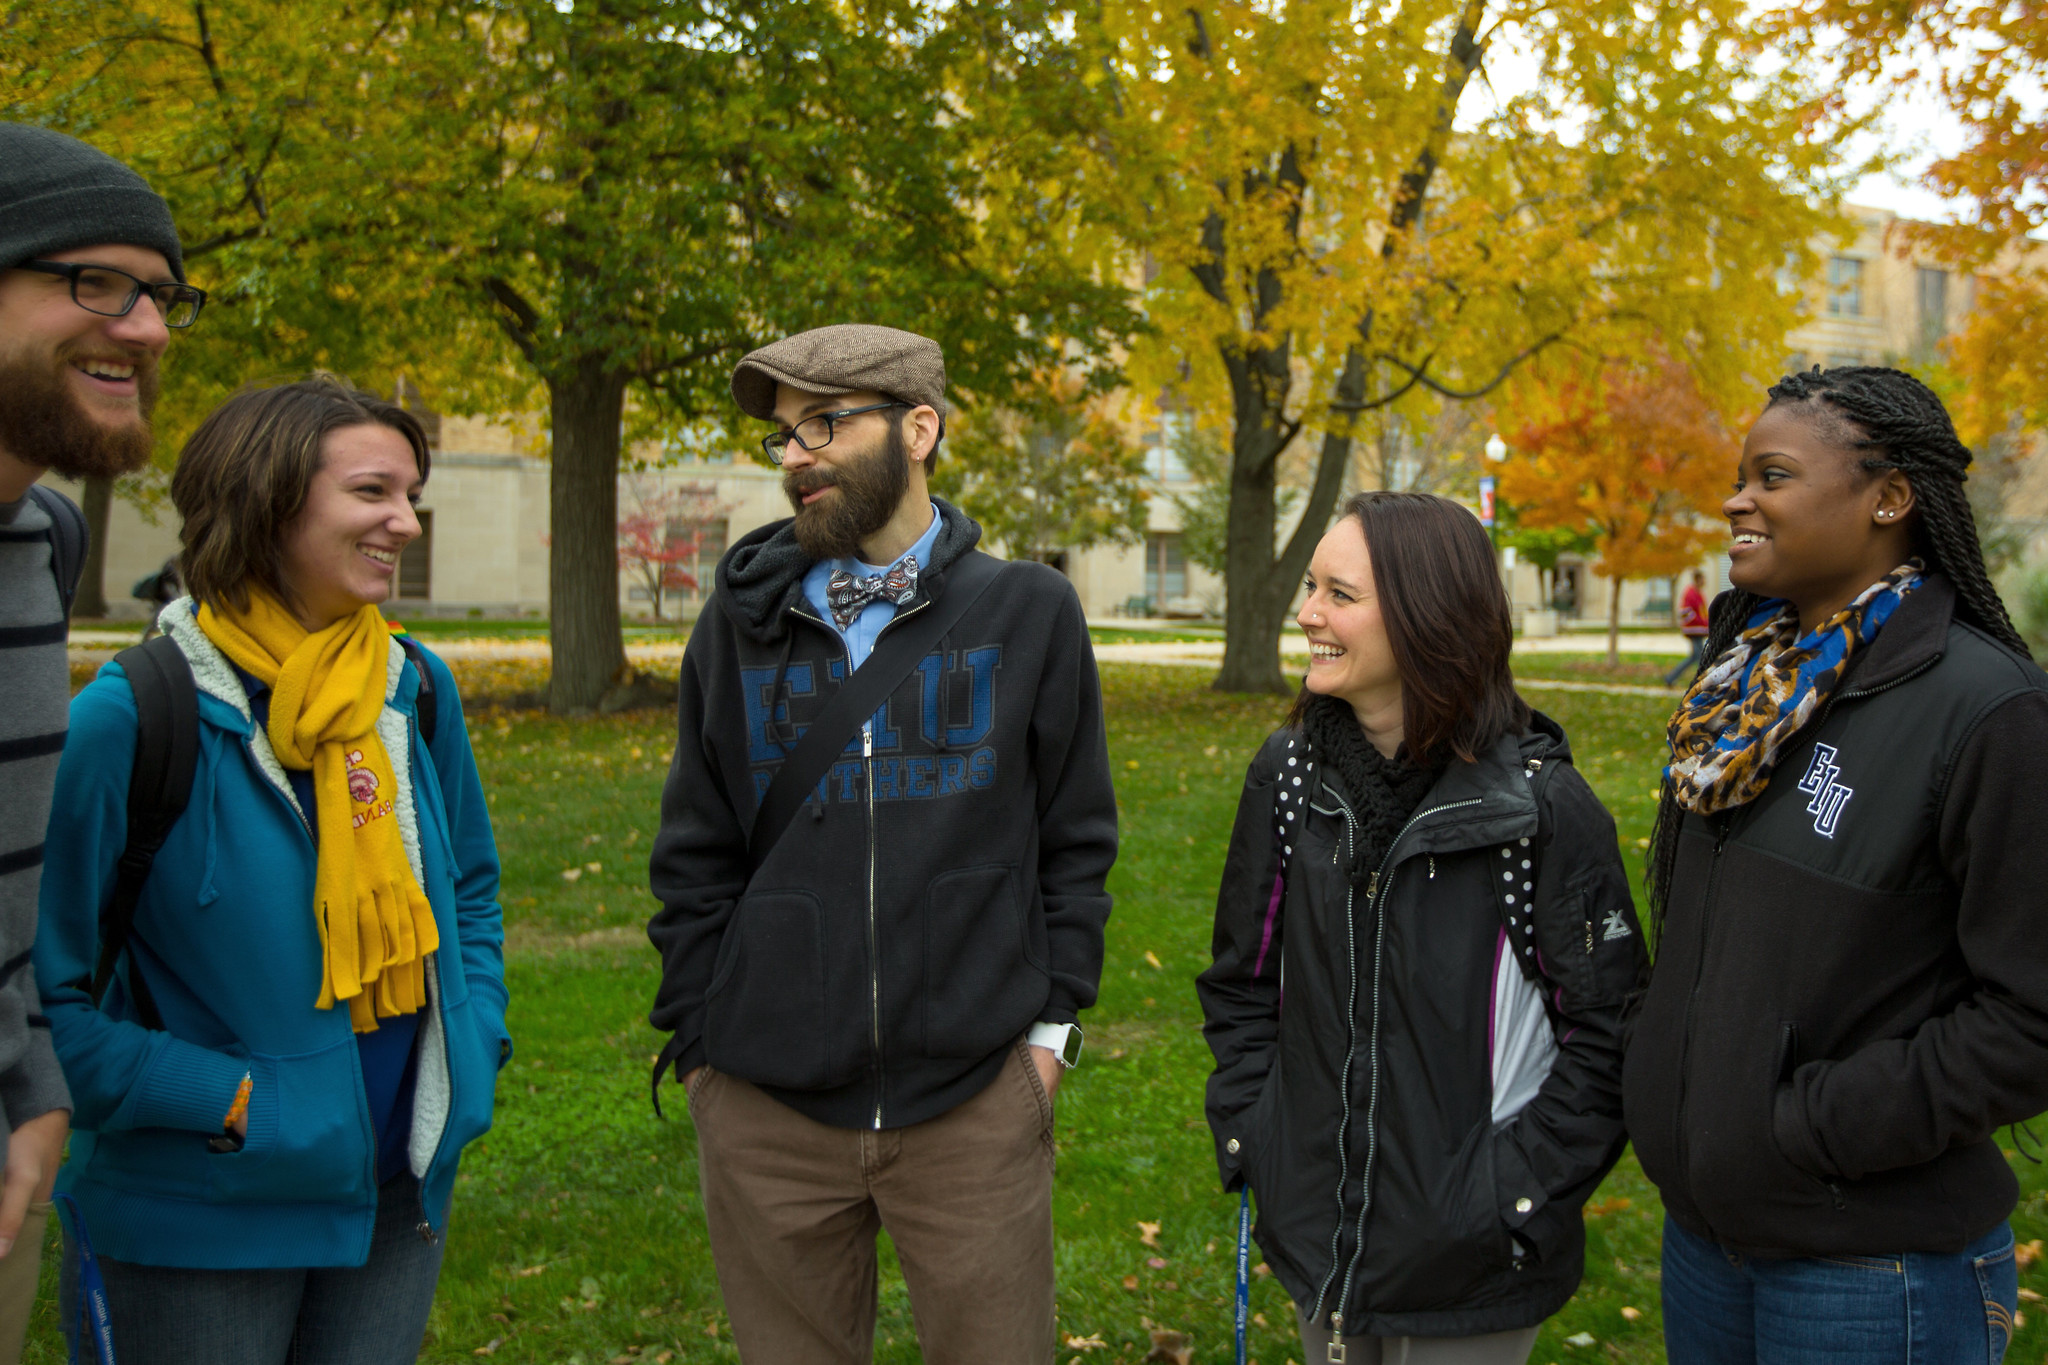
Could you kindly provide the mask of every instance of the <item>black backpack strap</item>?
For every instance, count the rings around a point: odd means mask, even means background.
[[[89,992],[95,1005],[101,1001],[131,936],[136,907],[156,855],[188,803],[196,767],[198,744],[198,694],[189,661],[171,637],[159,636],[114,656],[128,678],[136,702],[138,719],[134,764],[129,785],[127,844],[118,862],[113,890],[100,915],[100,949]],[[159,1030],[163,1023],[144,981],[131,962],[128,984],[141,1024]]]
[[[36,484],[29,487],[29,496],[48,515],[50,522],[51,564],[66,617],[69,618],[86,557],[90,538],[87,522],[81,509],[66,496],[46,486]]]
[[[900,629],[884,629],[872,653],[832,697],[781,764],[761,800],[748,838],[749,868],[758,869],[799,810],[863,724],[950,629],[962,619],[1001,572],[1004,563],[975,550],[949,569],[940,596],[920,612],[905,618]]]
[[[423,647],[409,635],[399,635],[394,637],[414,665],[419,681],[416,697],[416,717],[421,740],[429,746],[433,743],[437,728],[438,708],[434,679],[426,661]]]

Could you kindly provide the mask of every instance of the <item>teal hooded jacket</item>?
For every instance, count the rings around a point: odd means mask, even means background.
[[[189,803],[157,857],[138,905],[129,951],[99,1007],[86,992],[98,949],[99,917],[126,842],[127,795],[137,728],[135,698],[119,665],[110,663],[73,701],[46,845],[34,973],[75,1105],[70,1153],[58,1185],[77,1199],[97,1251],[116,1259],[155,1266],[225,1269],[363,1265],[377,1214],[376,1144],[348,1010],[317,1008],[323,953],[312,909],[316,858],[309,828],[232,666],[196,627],[189,598],[166,609],[167,630],[192,664],[199,691],[200,751]],[[420,678],[394,639],[379,733],[394,764],[401,835],[414,872],[433,907],[441,944],[427,975],[430,1002],[419,1035],[409,1166],[420,1181],[422,1231],[437,1236],[445,1223],[461,1149],[490,1128],[496,1072],[509,1056],[498,857],[454,682],[441,660],[423,652],[438,712],[433,744],[423,743],[414,709]],[[246,1072],[253,1080],[245,1144],[235,1153],[210,1150]],[[125,974],[141,971],[166,1026],[159,1032],[137,1024]]]

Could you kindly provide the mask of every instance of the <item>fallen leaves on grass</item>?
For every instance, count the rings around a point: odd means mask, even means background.
[[[1064,1345],[1069,1349],[1087,1351],[1106,1348],[1107,1344],[1097,1332],[1084,1337],[1070,1335],[1064,1336]]]
[[[484,1345],[473,1349],[473,1354],[479,1356],[494,1355],[502,1343],[502,1338],[493,1338]]]
[[[1127,1290],[1136,1291],[1139,1287],[1139,1278],[1134,1274],[1128,1275],[1122,1281],[1123,1287]]]
[[[2041,1256],[2043,1249],[2043,1240],[2034,1239],[2028,1242],[2016,1245],[2014,1255],[2016,1266],[2020,1269],[2025,1269],[2031,1265]]]
[[[1150,1268],[1156,1270],[1164,1269],[1168,1265],[1167,1261],[1163,1258],[1155,1256],[1147,1259],[1146,1265]]]
[[[1589,1332],[1581,1332],[1565,1338],[1565,1345],[1582,1348],[1592,1346],[1597,1343],[1597,1338]]]
[[[1627,1321],[1634,1322],[1640,1319],[1641,1315],[1640,1310],[1632,1306],[1624,1306],[1620,1311],[1620,1315]]]
[[[1139,1221],[1136,1225],[1141,1233],[1140,1240],[1142,1245],[1153,1247],[1159,1247],[1158,1236],[1162,1224],[1154,1222]]]
[[[544,1272],[548,1267],[545,1263],[517,1269],[512,1272],[513,1276],[522,1278],[536,1276]]]
[[[1192,1336],[1184,1332],[1155,1328],[1150,1331],[1152,1350],[1144,1359],[1145,1365],[1191,1365],[1193,1354]]]
[[[571,868],[563,869],[560,875],[562,880],[569,882],[574,882],[580,879],[583,874],[583,868]]]
[[[1633,1207],[1633,1201],[1625,1197],[1612,1197],[1586,1206],[1583,1213],[1587,1217],[1602,1217],[1611,1214],[1626,1211]]]
[[[1163,964],[1160,958],[1153,951],[1149,950],[1144,953],[1144,958],[1147,963],[1156,969],[1163,969]]]

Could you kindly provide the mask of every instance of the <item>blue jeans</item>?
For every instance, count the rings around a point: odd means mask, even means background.
[[[1663,1234],[1662,1295],[1667,1355],[1673,1365],[1999,1365],[2009,1342],[2018,1289],[2012,1229],[2004,1223],[1959,1253],[1764,1259],[1742,1256],[1692,1234],[1667,1218]]]
[[[417,1358],[437,1284],[445,1239],[425,1240],[418,1231],[420,1200],[417,1179],[405,1172],[382,1185],[371,1250],[365,1266],[294,1269],[212,1270],[153,1267],[98,1257],[106,1287],[118,1365],[411,1365]],[[60,1281],[60,1306],[68,1342],[75,1336],[78,1320],[78,1251],[67,1231]],[[93,1348],[86,1343],[79,1358],[90,1362]]]
[[[1685,675],[1697,667],[1704,657],[1707,637],[1703,636],[1688,636],[1689,653],[1686,659],[1681,662],[1664,676],[1666,686],[1675,685]]]

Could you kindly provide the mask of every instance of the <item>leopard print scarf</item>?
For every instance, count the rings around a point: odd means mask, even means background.
[[[1780,598],[1766,601],[1753,613],[1735,644],[1704,670],[1678,706],[1667,730],[1672,760],[1666,771],[1679,806],[1704,815],[1746,804],[1764,791],[1786,743],[1806,725],[1834,691],[1853,655],[1871,641],[1904,597],[1920,583],[1924,565],[1916,558],[1901,565],[1807,635],[1799,635],[1797,610]]]

